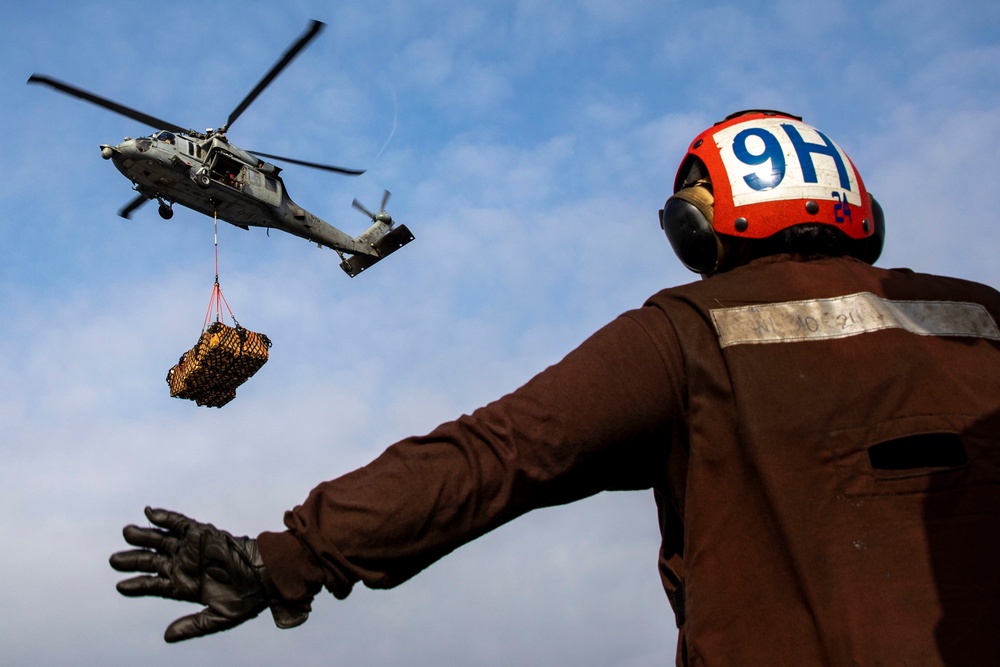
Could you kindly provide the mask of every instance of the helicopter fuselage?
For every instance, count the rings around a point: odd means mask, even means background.
[[[336,250],[342,257],[344,270],[352,276],[413,239],[406,226],[393,227],[392,219],[373,219],[371,227],[354,239],[298,205],[288,196],[277,167],[232,144],[217,133],[201,138],[165,131],[147,137],[127,138],[117,146],[101,145],[102,158],[110,159],[119,171],[133,183],[135,190],[148,199],[156,199],[160,204],[160,216],[170,218],[174,203],[245,229],[252,227],[274,228]],[[343,258],[345,252],[355,256],[349,259]]]
[[[288,197],[279,174],[280,168],[261,159],[266,157],[307,167],[348,175],[361,175],[363,171],[261,153],[256,155],[229,143],[225,133],[270,83],[325,26],[322,22],[313,20],[306,31],[271,68],[256,86],[230,114],[225,124],[203,133],[166,121],[45,75],[31,74],[27,83],[41,84],[147,125],[164,129],[148,137],[127,138],[118,145],[101,145],[101,156],[112,161],[139,194],[118,212],[124,218],[148,200],[158,200],[161,218],[172,218],[175,203],[242,228],[257,227],[274,228],[335,250],[342,259],[341,266],[349,275],[354,276],[411,241],[413,237],[405,225],[396,226],[384,207],[390,194],[386,189],[379,212],[371,213],[355,199],[352,205],[370,218],[372,223],[363,233],[353,238],[299,206]]]

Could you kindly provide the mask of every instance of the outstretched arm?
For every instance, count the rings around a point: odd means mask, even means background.
[[[165,640],[174,642],[230,629],[270,608],[278,627],[293,627],[307,620],[310,600],[324,586],[338,597],[345,597],[358,580],[375,589],[397,585],[455,548],[532,509],[570,502],[605,490],[651,488],[662,481],[671,444],[679,441],[683,425],[682,366],[672,331],[648,308],[617,319],[563,359],[511,394],[469,415],[440,426],[427,436],[400,441],[367,466],[315,488],[303,505],[286,514],[287,532],[262,534],[256,539],[236,536],[172,511],[145,509],[151,527],[126,526],[125,541],[139,548],[114,554],[110,563],[116,570],[140,574],[120,582],[117,589],[126,596],[155,596],[202,604],[202,610],[176,620],[166,629]]]
[[[430,434],[397,442],[369,465],[316,487],[303,504],[285,515],[286,532],[259,535],[261,551],[277,586],[286,596],[309,597],[325,587],[338,598],[346,597],[357,580],[374,589],[397,585],[457,547],[532,509],[570,502],[607,489],[648,489],[662,481],[671,444],[682,438],[677,429],[683,429],[683,367],[670,324],[655,309],[643,309],[614,320],[555,365],[547,369],[518,390],[468,415],[438,427]]]

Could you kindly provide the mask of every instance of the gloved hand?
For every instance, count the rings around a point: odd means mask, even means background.
[[[164,635],[166,642],[175,642],[230,629],[256,616],[270,606],[276,625],[282,628],[298,626],[308,618],[308,607],[283,600],[266,572],[255,540],[247,537],[236,537],[209,524],[200,523],[176,512],[146,507],[145,513],[150,522],[159,528],[146,528],[130,525],[122,530],[126,542],[141,549],[119,552],[111,555],[110,564],[117,571],[151,573],[120,581],[116,589],[125,596],[155,596],[203,604],[205,608],[197,613],[179,618],[169,625]]]

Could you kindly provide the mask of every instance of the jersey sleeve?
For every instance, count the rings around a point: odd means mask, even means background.
[[[645,308],[624,314],[594,334],[561,361],[543,371],[519,389],[471,413],[441,425],[425,436],[407,438],[393,445],[370,464],[314,488],[304,503],[285,514],[285,533],[264,533],[258,538],[266,566],[282,594],[291,599],[311,598],[323,586],[342,599],[358,580],[375,589],[396,586],[452,550],[533,509],[570,502],[607,490],[647,489],[657,484],[683,410],[682,370],[672,330],[659,310]]]

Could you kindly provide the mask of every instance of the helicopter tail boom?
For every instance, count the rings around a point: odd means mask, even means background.
[[[350,277],[354,277],[363,271],[412,241],[414,237],[408,228],[404,225],[398,225],[370,245],[375,254],[356,254],[344,260],[340,266]]]

